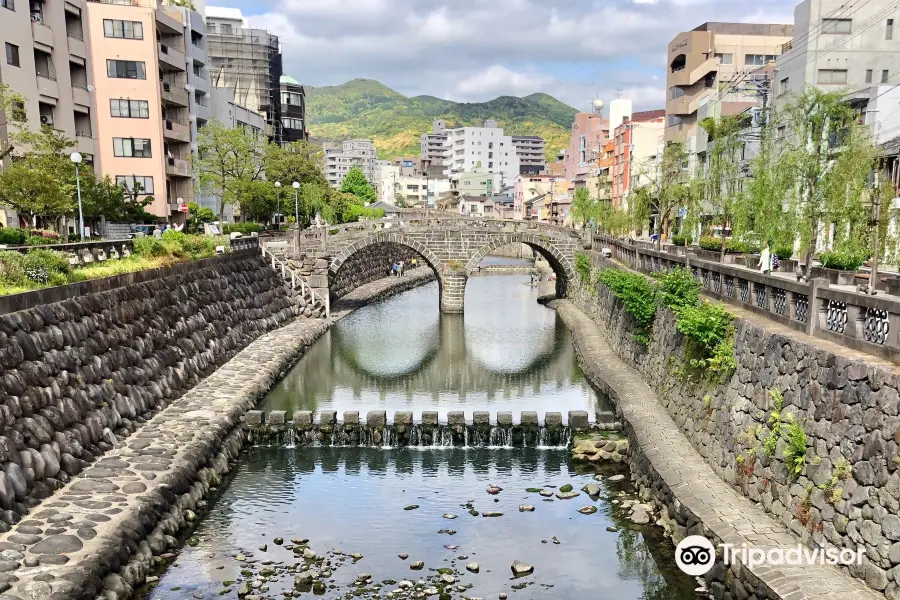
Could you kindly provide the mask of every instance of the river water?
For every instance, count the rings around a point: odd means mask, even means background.
[[[182,550],[144,596],[154,600],[233,598],[246,591],[258,598],[310,597],[317,592],[322,598],[482,598],[561,599],[588,597],[604,600],[684,600],[697,597],[693,580],[676,570],[671,542],[662,538],[659,528],[631,524],[620,509],[621,503],[635,497],[627,482],[609,478],[628,471],[618,465],[587,473],[571,463],[563,449],[279,447],[247,447],[232,477]],[[264,401],[265,408],[360,410],[467,410],[555,411],[608,409],[583,379],[572,351],[571,337],[554,312],[538,304],[526,276],[475,277],[468,281],[465,316],[439,315],[436,283],[359,310],[324,334]],[[293,578],[313,564],[301,557],[304,549],[326,559],[316,568],[330,571],[313,590]],[[538,488],[555,492],[568,483],[577,491],[587,484],[600,484],[599,494],[564,500],[535,493]],[[534,566],[532,575],[513,579],[510,567],[514,560]],[[396,592],[402,581],[421,582],[415,595]],[[446,595],[434,595],[442,575],[455,581],[441,588]],[[486,491],[491,484],[504,489],[495,495]],[[585,506],[597,507],[594,514],[578,513]],[[423,563],[421,570],[410,569],[417,560]]]

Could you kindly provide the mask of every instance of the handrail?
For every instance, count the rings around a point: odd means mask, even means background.
[[[291,289],[296,291],[298,281],[300,286],[301,296],[308,295],[309,299],[313,304],[318,301],[324,305],[325,309],[326,318],[330,318],[330,302],[329,298],[323,298],[310,287],[306,283],[302,276],[296,272],[286,263],[277,258],[266,246],[260,245],[261,252],[264,259],[271,259],[271,265],[273,269],[280,270],[282,278],[287,281],[288,272],[290,275]]]

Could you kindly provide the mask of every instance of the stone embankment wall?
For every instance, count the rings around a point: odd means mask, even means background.
[[[360,286],[386,277],[392,265],[396,262],[403,261],[405,268],[409,268],[411,259],[415,257],[420,266],[428,266],[423,258],[414,250],[407,246],[391,242],[379,244],[374,244],[362,252],[355,253],[343,264],[331,283],[330,287],[332,299],[338,299]]]
[[[531,247],[526,244],[520,243],[514,243],[495,248],[490,251],[490,255],[512,258],[534,259],[536,252]]]
[[[254,254],[199,261],[194,269],[180,269],[178,274],[112,290],[72,298],[0,316],[0,531],[7,531],[28,509],[60,488],[123,437],[132,432],[154,412],[161,409],[257,337],[294,317],[294,308],[280,279]]]
[[[866,547],[863,565],[849,567],[850,573],[893,600],[900,597],[900,390],[900,373],[897,368],[840,348],[789,333],[773,332],[746,320],[736,318],[735,371],[726,381],[715,383],[681,375],[685,346],[671,312],[660,307],[647,346],[635,341],[633,322],[620,303],[603,285],[593,291],[582,285],[571,288],[572,301],[597,325],[617,355],[640,372],[658,396],[670,416],[719,477],[752,500],[811,546]],[[782,435],[770,455],[763,444],[778,421],[784,434],[790,416],[807,435],[806,462],[798,476],[787,471],[784,455],[787,444]],[[777,418],[773,390],[783,395],[783,407]],[[607,264],[595,256],[595,264]]]

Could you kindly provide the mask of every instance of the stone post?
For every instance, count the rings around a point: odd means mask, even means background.
[[[463,313],[465,289],[467,278],[463,269],[447,269],[440,277],[441,288],[440,305],[440,311],[444,313]]]
[[[829,288],[829,281],[824,278],[815,278],[809,281],[808,310],[806,328],[806,333],[813,337],[818,326],[821,303],[818,294],[819,290],[825,288]]]

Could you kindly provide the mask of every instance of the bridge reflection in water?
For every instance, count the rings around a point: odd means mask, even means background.
[[[436,282],[378,304],[363,308],[340,322],[316,342],[264,402],[261,408],[288,410],[367,410],[384,409],[391,415],[394,410],[464,410],[565,411],[572,410],[609,410],[608,400],[598,398],[577,367],[570,334],[555,312],[536,303],[536,290],[527,285],[528,277],[511,276],[476,278],[468,283],[465,314],[440,314]]]

